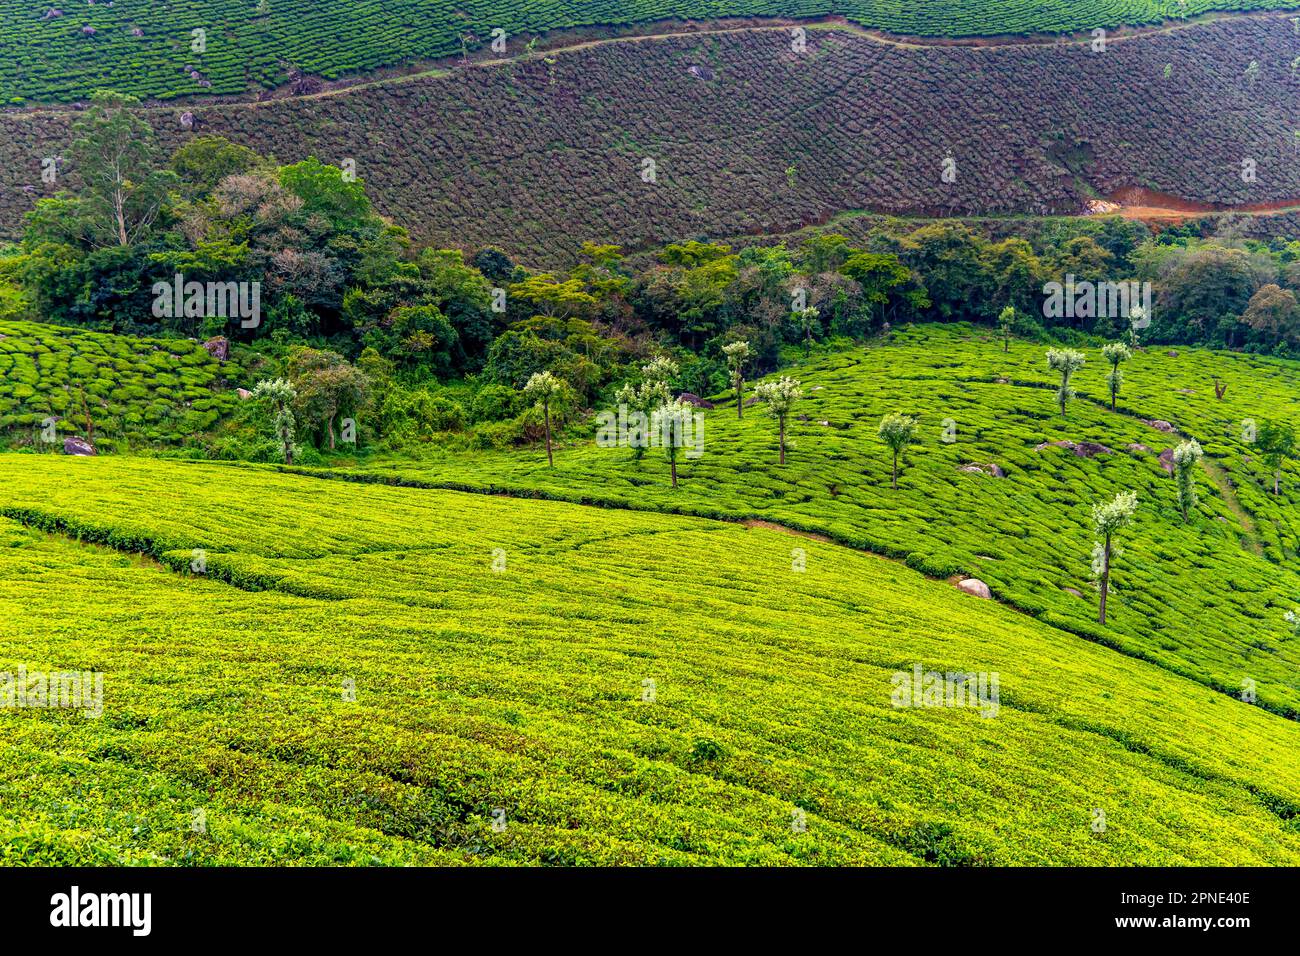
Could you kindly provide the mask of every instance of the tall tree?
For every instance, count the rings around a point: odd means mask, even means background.
[[[1058,372],[1061,377],[1060,384],[1056,393],[1056,397],[1061,415],[1065,416],[1068,402],[1075,394],[1071,384],[1071,375],[1085,364],[1086,359],[1083,353],[1068,349],[1059,350],[1050,348],[1047,353],[1047,364],[1049,368]]]
[[[918,423],[916,418],[896,413],[888,413],[882,420],[878,428],[878,436],[891,450],[893,459],[891,485],[893,489],[897,490],[898,464],[900,455],[907,445],[914,441]]]
[[[1120,492],[1109,503],[1094,505],[1092,514],[1096,532],[1102,538],[1094,552],[1097,562],[1096,569],[1099,575],[1100,602],[1099,607],[1099,623],[1105,625],[1106,619],[1109,585],[1113,558],[1115,554],[1114,537],[1118,532],[1131,524],[1137,508],[1137,495],[1132,492]]]
[[[318,425],[323,425],[328,437],[328,448],[334,451],[336,444],[334,422],[339,414],[354,414],[367,403],[370,396],[370,382],[365,374],[334,352],[307,348],[296,348],[289,359],[288,370],[291,384],[296,394],[295,404],[303,418]]]
[[[725,356],[730,375],[732,385],[735,391],[738,418],[743,418],[743,390],[745,378],[745,365],[753,357],[753,351],[748,341],[742,340],[723,346],[722,350]]]
[[[678,485],[677,465],[681,449],[684,443],[686,431],[691,425],[695,411],[693,407],[679,401],[672,401],[661,406],[654,414],[654,425],[661,433],[662,441],[670,466],[672,487],[676,489]]]
[[[1106,379],[1110,395],[1112,412],[1117,409],[1117,397],[1123,381],[1123,375],[1119,367],[1121,363],[1131,358],[1131,353],[1128,347],[1122,343],[1108,343],[1102,347],[1102,354],[1110,366]]]
[[[138,113],[139,99],[130,96],[102,90],[94,93],[89,109],[73,123],[70,157],[84,185],[80,196],[88,230],[97,245],[131,245],[141,240],[163,213],[170,191],[179,181],[174,173],[158,168],[158,151],[152,127]]]
[[[1004,353],[1009,352],[1009,344],[1016,321],[1017,314],[1016,309],[1012,306],[1008,305],[1001,310],[998,320],[998,326],[1003,338],[1004,346]]]
[[[292,465],[294,456],[296,424],[292,409],[296,397],[292,384],[283,379],[261,381],[252,392],[252,399],[264,401],[269,405],[272,424],[281,447],[283,460],[286,465]]]
[[[1296,447],[1296,438],[1292,425],[1265,421],[1257,430],[1256,445],[1264,461],[1273,471],[1273,491],[1275,495],[1280,494],[1280,481],[1282,468],[1287,459],[1294,456]]]
[[[786,439],[786,427],[789,414],[795,403],[803,394],[799,382],[789,377],[783,377],[778,380],[760,383],[754,390],[755,397],[766,406],[768,414],[779,422],[779,464],[785,465]]]
[[[553,467],[551,412],[553,407],[562,400],[567,388],[565,382],[548,371],[533,374],[523,389],[525,395],[542,408],[544,418],[548,465]]]

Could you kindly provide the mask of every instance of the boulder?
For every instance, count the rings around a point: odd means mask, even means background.
[[[678,401],[682,403],[705,409],[711,409],[715,408],[714,403],[707,401],[692,393],[684,392],[678,396]]]
[[[211,356],[221,362],[227,361],[229,357],[229,340],[223,336],[218,336],[203,343],[203,347],[208,351]]]
[[[1173,433],[1177,430],[1172,424],[1167,421],[1161,420],[1144,420],[1144,423],[1157,430],[1166,433]]]
[[[242,400],[246,400],[252,397],[252,392],[243,388],[239,388],[236,390],[238,397]]]
[[[1146,454],[1150,454],[1154,451],[1148,446],[1141,443],[1128,443],[1126,446],[1127,450],[1137,453]]]
[[[759,399],[756,397],[752,397],[747,399],[743,403],[743,407],[750,407],[759,403]]]
[[[1091,458],[1101,454],[1114,454],[1113,449],[1098,443],[1085,441],[1077,443],[1074,447],[1074,453],[1080,457]]]
[[[700,65],[693,65],[688,68],[687,72],[693,76],[706,81],[712,80],[714,76],[713,71],[708,67]]]
[[[961,580],[957,583],[957,587],[965,592],[974,596],[986,599],[991,599],[991,592],[987,585],[981,580],[974,578],[967,578]]]
[[[970,473],[975,473],[986,474],[996,478],[1005,478],[1005,472],[1001,467],[994,463],[968,463],[959,467],[959,471]]]
[[[97,453],[95,448],[90,442],[83,438],[76,436],[68,436],[64,441],[64,453],[68,455],[77,456],[95,456]]]
[[[1172,475],[1175,470],[1173,458],[1173,448],[1166,448],[1158,456],[1162,468]]]
[[[1072,594],[1077,597],[1082,598],[1083,594],[1078,590],[1072,587],[1067,586],[1062,588],[1065,592]]]
[[[1044,442],[1034,447],[1036,451],[1041,451],[1049,447],[1059,447],[1073,450],[1075,447],[1075,443],[1068,440],[1062,440],[1060,441]]]
[[[1171,350],[1166,353],[1168,357],[1177,357],[1179,353],[1175,350]]]

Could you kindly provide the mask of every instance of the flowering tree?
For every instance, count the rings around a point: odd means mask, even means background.
[[[1049,349],[1046,356],[1048,367],[1060,373],[1061,377],[1061,383],[1056,393],[1056,397],[1061,414],[1065,416],[1067,403],[1075,394],[1070,382],[1072,374],[1085,364],[1086,359],[1083,353],[1073,350],[1066,349],[1062,350]]]
[[[1112,560],[1114,555],[1113,538],[1116,533],[1131,524],[1137,507],[1137,495],[1132,492],[1120,492],[1109,503],[1094,505],[1092,515],[1096,531],[1101,540],[1094,552],[1095,558],[1094,567],[1099,576],[1100,603],[1099,608],[1099,623],[1105,625],[1107,602]]]
[[[671,382],[679,372],[678,365],[666,357],[657,357],[642,367],[642,380],[639,385],[625,384],[615,394],[616,401],[632,412],[639,412],[650,418],[658,409],[672,402]],[[634,457],[639,460],[645,453],[645,442],[635,440],[632,444]]]
[[[1123,381],[1123,376],[1119,367],[1121,363],[1131,358],[1132,353],[1127,346],[1122,343],[1110,343],[1102,347],[1102,354],[1111,367],[1106,379],[1111,399],[1111,410],[1115,412],[1117,405],[1117,397]]]
[[[725,356],[736,398],[738,418],[743,418],[743,393],[745,364],[751,359],[754,353],[748,341],[742,340],[723,346],[722,350]]]
[[[551,409],[566,393],[567,387],[563,381],[547,370],[532,375],[523,389],[524,394],[542,408],[544,418],[548,461],[548,465],[553,467],[552,435],[551,428]]]
[[[779,422],[779,440],[780,454],[779,463],[784,466],[786,445],[785,439],[788,416],[794,404],[803,395],[799,381],[787,377],[783,377],[776,381],[760,383],[755,389],[755,396],[766,405],[768,414]]]
[[[663,404],[653,415],[654,427],[661,432],[664,448],[670,464],[672,487],[676,489],[678,485],[677,470],[677,462],[689,424],[695,412],[693,406],[679,401],[673,401]]]
[[[286,465],[292,465],[295,448],[294,440],[296,425],[292,409],[296,396],[294,388],[286,379],[260,381],[251,394],[254,400],[265,400],[270,407],[272,423],[282,448],[282,455]]]

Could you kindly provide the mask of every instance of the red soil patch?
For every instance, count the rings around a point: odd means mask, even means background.
[[[1129,187],[1113,193],[1108,199],[1120,206],[1120,213],[1124,218],[1178,223],[1205,215],[1231,213],[1262,215],[1271,215],[1300,207],[1300,199],[1288,199],[1267,203],[1240,205],[1228,205],[1201,203],[1139,187]]]

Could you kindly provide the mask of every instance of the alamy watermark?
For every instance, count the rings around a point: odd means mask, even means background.
[[[159,282],[153,285],[152,292],[155,297],[151,311],[155,318],[212,318],[239,319],[241,328],[250,329],[260,326],[260,282],[185,282],[182,274],[177,273],[171,283]]]
[[[89,671],[58,672],[50,673],[35,671],[29,672],[25,665],[20,665],[16,673],[0,671],[0,709],[80,709],[87,718],[99,718],[103,712],[103,674]]]
[[[895,708],[912,707],[925,708],[953,707],[979,710],[983,718],[994,718],[999,711],[999,672],[951,672],[925,671],[918,662],[912,670],[895,672],[890,679],[893,689],[891,700]]]
[[[1134,328],[1141,329],[1150,326],[1152,287],[1150,282],[1108,282],[1076,281],[1074,274],[1067,274],[1063,283],[1053,281],[1045,284],[1042,291],[1046,298],[1043,304],[1043,316],[1053,319],[1070,318],[1132,318]]]
[[[657,410],[648,415],[642,411],[632,410],[625,404],[619,404],[617,411],[607,410],[598,413],[596,445],[603,448],[661,448],[674,447],[681,448],[686,458],[697,459],[702,456],[704,447],[705,417],[702,412],[677,415],[664,414]]]

